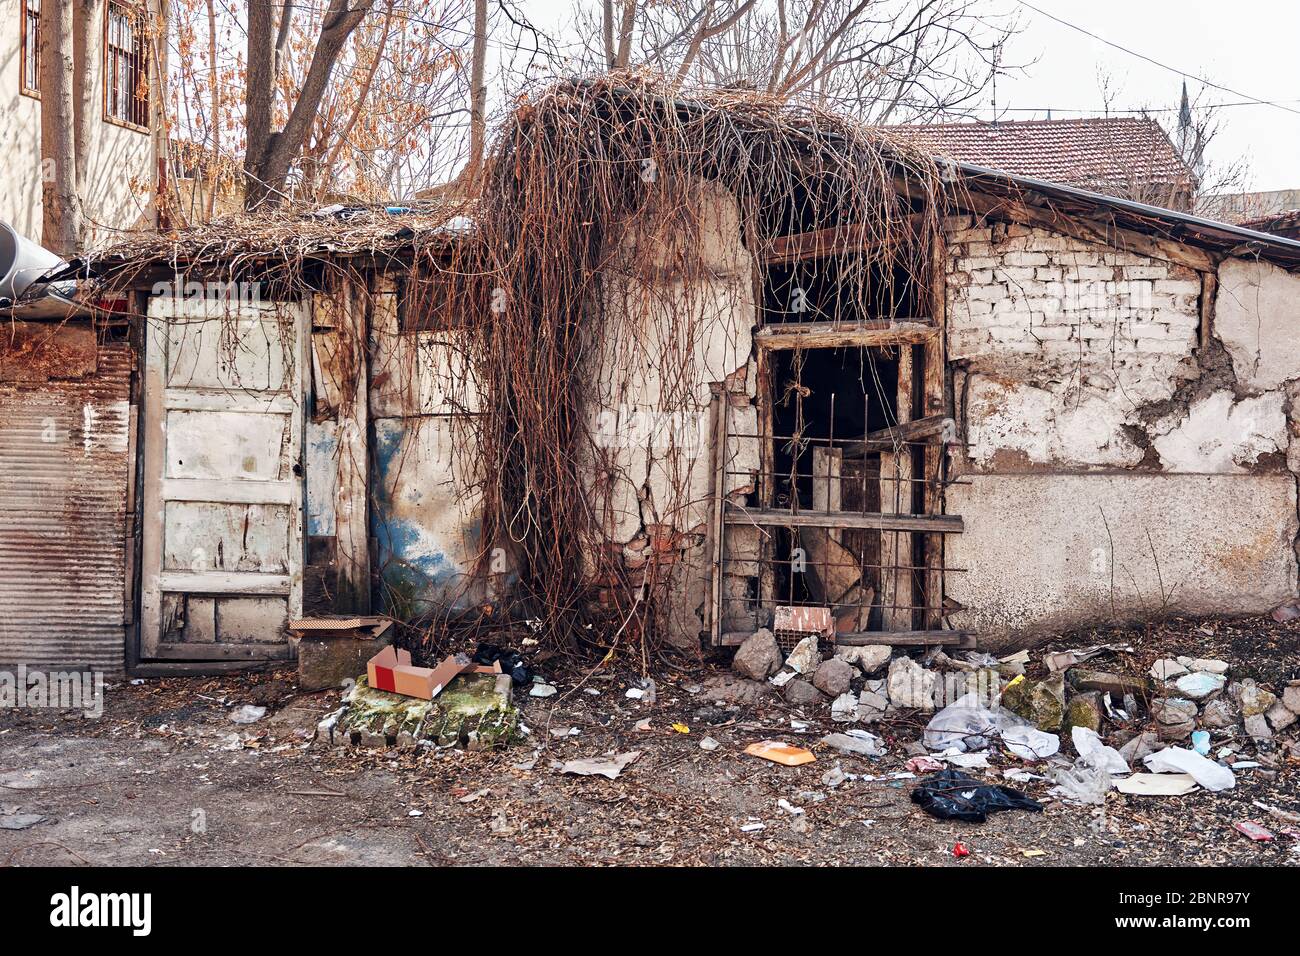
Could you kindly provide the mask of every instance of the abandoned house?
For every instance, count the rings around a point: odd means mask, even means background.
[[[651,631],[681,654],[738,642],[762,625],[795,632],[816,614],[846,643],[965,643],[1098,621],[1265,611],[1297,594],[1297,477],[1300,473],[1300,242],[1063,185],[932,157],[902,141],[821,113],[774,107],[737,92],[676,97],[638,80],[559,83],[520,108],[499,133],[481,194],[472,204],[286,211],[133,240],[67,266],[87,291],[80,313],[59,322],[7,321],[0,345],[0,659],[151,671],[289,658],[285,621],[310,613],[380,613],[428,625],[517,620],[611,648]]]

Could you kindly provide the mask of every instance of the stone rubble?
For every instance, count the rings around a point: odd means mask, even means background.
[[[1246,676],[1236,680],[1229,661],[1184,655],[1157,659],[1141,677],[1123,662],[1132,647],[1103,645],[1077,654],[1055,651],[1037,661],[1026,650],[1000,658],[982,652],[930,649],[920,656],[910,649],[882,645],[834,647],[807,637],[785,659],[770,629],[758,629],[739,646],[733,661],[736,685],[756,688],[753,698],[765,693],[781,693],[786,703],[806,717],[828,717],[842,725],[873,726],[902,711],[935,713],[974,690],[982,701],[996,703],[1046,734],[1096,734],[1135,768],[1145,757],[1169,747],[1193,747],[1224,763],[1244,760],[1243,747],[1253,747],[1269,767],[1267,752],[1300,753],[1300,679],[1272,689]],[[1098,653],[1107,653],[1116,661],[1108,666]]]

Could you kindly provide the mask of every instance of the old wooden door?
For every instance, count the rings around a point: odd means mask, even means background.
[[[146,342],[141,627],[141,658],[160,660],[259,660],[290,657],[284,629],[287,619],[301,615],[302,593],[304,485],[302,459],[305,311],[298,303],[263,303],[197,296],[190,298],[154,297],[150,303]]]

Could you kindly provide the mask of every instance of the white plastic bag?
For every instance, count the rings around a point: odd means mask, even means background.
[[[1145,765],[1152,771],[1157,773],[1172,772],[1189,774],[1198,784],[1208,790],[1217,791],[1234,788],[1235,784],[1235,777],[1230,769],[1222,766],[1193,751],[1182,748],[1170,747],[1145,757]]]
[[[964,695],[937,713],[928,724],[923,736],[923,742],[930,752],[939,752],[955,748],[970,752],[984,750],[1008,728],[1026,725],[1025,720],[1001,706],[989,707],[981,701],[979,693],[974,691]]]
[[[1078,753],[1089,765],[1112,774],[1126,774],[1131,772],[1130,767],[1119,752],[1103,743],[1097,732],[1085,727],[1076,726],[1071,729],[1072,740]]]
[[[1001,735],[1003,744],[1014,754],[1024,760],[1040,760],[1054,755],[1059,751],[1060,741],[1058,735],[1039,730],[1030,724],[1005,728]]]

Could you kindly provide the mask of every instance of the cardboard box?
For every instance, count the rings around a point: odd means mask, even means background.
[[[378,690],[395,692],[394,668],[401,666],[409,666],[411,662],[410,652],[389,646],[384,648],[367,662],[367,675],[369,685]]]

